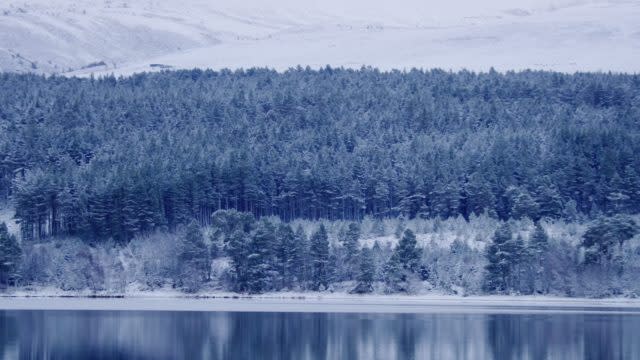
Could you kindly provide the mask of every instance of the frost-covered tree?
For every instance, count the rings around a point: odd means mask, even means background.
[[[196,292],[206,280],[209,273],[210,260],[209,256],[209,252],[205,243],[203,236],[197,223],[193,222],[188,225],[180,247],[178,258],[180,265],[180,273],[178,278],[178,282],[183,289],[188,292]]]
[[[307,288],[311,272],[310,245],[306,234],[301,226],[298,226],[295,232],[295,252],[292,261],[292,268],[297,284],[303,289]]]
[[[538,218],[539,214],[539,209],[538,205],[534,199],[526,189],[518,188],[513,187],[507,190],[510,196],[511,208],[510,215],[515,219],[520,219],[526,217],[534,220]]]
[[[526,253],[527,257],[525,260],[529,267],[529,287],[532,292],[541,293],[547,293],[549,290],[550,273],[549,272],[549,237],[547,233],[539,222],[534,225],[535,226],[534,230],[529,239]]]
[[[280,224],[277,229],[276,236],[276,241],[275,258],[276,256],[275,266],[279,274],[279,284],[273,284],[282,288],[291,288],[293,285],[297,277],[298,271],[297,267],[301,265],[300,252],[296,243],[296,237],[290,225],[286,224]]]
[[[340,270],[344,275],[346,279],[351,279],[355,278],[358,266],[359,245],[360,235],[360,226],[352,221],[349,225],[342,239],[343,251],[343,257],[342,261],[344,268]]]
[[[486,256],[488,263],[486,267],[485,290],[492,292],[503,292],[509,289],[513,266],[518,255],[514,251],[516,248],[511,227],[509,223],[503,223],[495,232],[491,240],[486,249]]]
[[[416,272],[419,268],[421,256],[421,249],[417,247],[417,240],[415,235],[412,230],[406,229],[403,234],[395,249],[394,250],[394,254],[396,254],[404,269],[412,272]]]
[[[275,227],[268,221],[262,220],[257,223],[254,231],[251,234],[251,242],[249,243],[247,259],[248,267],[247,287],[250,292],[255,293],[260,293],[270,289],[274,286],[273,282],[276,277],[277,271],[275,264],[277,262],[274,249],[276,242]]]
[[[623,245],[623,243],[635,236],[639,231],[638,227],[634,220],[627,216],[621,215],[617,215],[612,217],[601,217],[592,224],[582,236],[582,245],[585,251],[584,260],[585,264],[602,264],[607,261],[612,259],[615,250]]]
[[[311,235],[310,246],[311,276],[311,283],[314,290],[326,289],[329,285],[329,246],[328,235],[324,224],[320,224],[318,230]]]
[[[14,284],[19,277],[19,272],[22,255],[22,250],[15,236],[9,233],[6,223],[2,222],[0,225],[0,286],[5,287],[9,285]]]
[[[357,278],[357,283],[356,287],[352,291],[352,293],[369,293],[373,291],[373,284],[375,277],[375,272],[376,272],[373,253],[371,249],[367,247],[363,247],[360,252],[359,261],[359,270]]]
[[[249,290],[250,265],[248,257],[251,250],[250,246],[251,236],[247,233],[239,229],[236,230],[229,236],[226,247],[226,251],[229,256],[231,261],[233,290],[244,292]]]
[[[410,290],[412,279],[416,278],[416,273],[420,268],[421,250],[417,246],[417,241],[415,235],[411,230],[407,229],[393,251],[391,256],[384,267],[385,281],[388,290],[395,292],[406,292]]]
[[[12,198],[24,241],[61,235],[80,236],[89,241],[115,240],[122,244],[155,230],[174,231],[194,220],[203,227],[221,220],[212,215],[219,211],[234,211],[255,217],[277,216],[286,221],[302,218],[358,221],[365,216],[381,218],[403,215],[408,219],[478,215],[483,212],[506,221],[509,217],[552,218],[640,212],[640,184],[637,141],[639,108],[633,102],[640,94],[633,75],[618,74],[494,73],[475,74],[417,70],[405,73],[379,73],[376,69],[319,71],[295,69],[281,74],[260,68],[246,71],[181,71],[103,79],[61,79],[12,74],[0,74],[0,130],[0,202]],[[511,195],[510,185],[519,190]],[[379,88],[388,90],[380,97]]]

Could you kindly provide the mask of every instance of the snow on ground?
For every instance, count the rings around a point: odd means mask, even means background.
[[[543,313],[592,313],[640,314],[640,300],[630,299],[588,299],[574,298],[487,296],[471,297],[462,297],[431,295],[422,296],[378,295],[360,296],[343,294],[283,293],[259,295],[251,298],[229,293],[218,293],[206,298],[162,296],[130,297],[120,298],[52,297],[0,297],[0,309],[9,310],[134,310],[167,311],[297,312],[352,313],[479,313],[487,314],[504,313],[520,313],[524,314]]]
[[[282,70],[299,65],[317,68],[326,65],[358,68],[364,65],[389,69],[430,68],[486,70],[493,66],[498,70],[516,70],[528,68],[564,71],[609,71],[638,72],[640,68],[640,2],[632,0],[495,0],[488,1],[454,0],[445,2],[410,0],[384,1],[344,0],[275,0],[267,2],[255,0],[218,1],[196,0],[167,1],[149,0],[6,0],[0,3],[0,70],[84,75],[119,74],[175,68],[244,68],[258,66]]]
[[[20,232],[19,224],[14,219],[15,212],[13,208],[7,205],[0,204],[0,223],[4,222],[7,226],[10,233],[19,236]]]

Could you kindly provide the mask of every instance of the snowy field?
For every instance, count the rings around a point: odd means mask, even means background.
[[[528,313],[575,313],[640,314],[640,300],[630,299],[588,299],[520,296],[516,297],[500,296],[461,297],[432,295],[424,296],[387,296],[381,295],[361,296],[342,294],[281,293],[257,295],[251,298],[229,293],[211,294],[209,298],[173,297],[158,293],[154,296],[117,298],[55,297],[0,297],[0,309],[9,310],[137,310],[160,311],[219,311],[242,312],[286,312],[367,313],[504,313],[509,314]]]
[[[568,72],[583,71],[639,72],[640,64],[640,2],[633,0],[494,0],[487,1],[455,0],[446,2],[401,0],[391,2],[358,0],[344,1],[336,0],[314,1],[275,0],[267,2],[255,0],[222,1],[190,0],[175,1],[141,0],[7,0],[0,2],[0,70],[7,71],[68,74],[73,75],[130,74],[136,72],[198,67],[205,68],[229,68],[268,67],[282,70],[299,65],[316,68],[327,65],[355,68],[371,66],[387,69],[431,68],[485,70],[493,67],[499,70],[542,69]]]

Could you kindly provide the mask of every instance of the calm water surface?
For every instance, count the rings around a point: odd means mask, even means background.
[[[0,355],[6,359],[335,359],[614,359],[640,359],[640,315],[588,314],[353,314],[309,313],[179,312],[128,311],[0,311]]]

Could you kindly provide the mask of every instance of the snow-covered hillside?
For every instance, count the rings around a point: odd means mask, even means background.
[[[640,0],[505,0],[475,1],[468,0],[432,1],[406,0],[387,1],[343,0],[306,1],[282,0],[265,1],[251,0],[221,1],[209,0],[5,0],[0,3],[0,70],[6,71],[79,74],[125,74],[169,68],[205,67],[210,68],[266,66],[280,70],[299,65],[317,67],[326,65],[351,67],[374,66],[385,69],[410,67],[486,70],[492,66],[499,70],[532,68],[565,71],[614,71],[637,72],[640,68]]]

